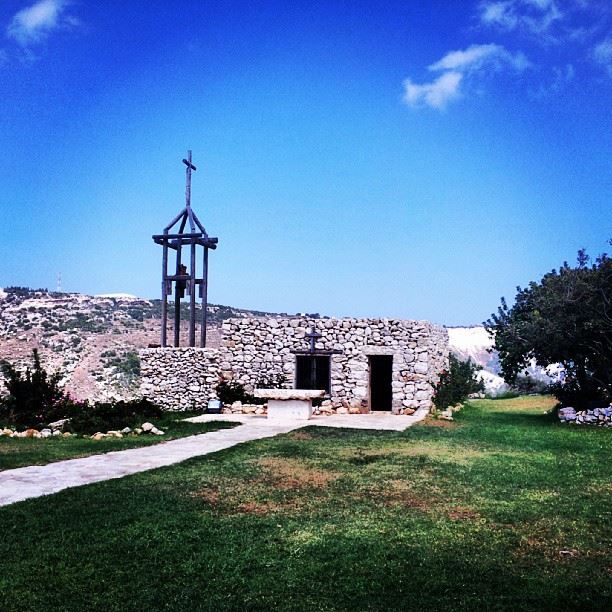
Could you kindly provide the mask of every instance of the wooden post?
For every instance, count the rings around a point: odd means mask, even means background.
[[[166,241],[163,245],[162,268],[162,287],[161,320],[161,342],[160,340],[161,347],[166,347],[167,341],[167,278],[168,246]]]
[[[192,238],[190,249],[190,312],[189,335],[189,347],[195,347],[195,326],[196,292],[195,294],[196,286],[196,243]]]
[[[174,335],[174,346],[177,347],[180,345],[180,281],[175,281],[175,298]],[[176,275],[178,276],[181,271],[181,255],[182,247],[179,245],[176,255]]]
[[[202,310],[201,317],[200,344],[202,348],[206,348],[207,334],[207,302],[208,280],[208,247],[204,247],[202,279],[202,291],[201,306]]]

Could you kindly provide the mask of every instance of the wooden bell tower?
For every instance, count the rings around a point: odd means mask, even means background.
[[[204,227],[191,207],[191,177],[196,168],[192,161],[192,152],[188,151],[187,159],[182,160],[186,167],[186,177],[185,206],[181,211],[164,229],[162,234],[154,235],[152,239],[163,247],[162,260],[162,280],[161,347],[167,347],[168,296],[174,295],[174,339],[173,346],[178,347],[180,343],[181,309],[181,299],[188,295],[189,301],[189,347],[196,347],[196,287],[201,306],[200,347],[206,347],[208,275],[208,250],[217,248],[218,238],[209,237]],[[168,273],[169,257],[169,250],[175,251],[174,272]],[[198,247],[201,247],[201,268],[198,276]],[[187,257],[183,258],[183,247],[185,247]]]

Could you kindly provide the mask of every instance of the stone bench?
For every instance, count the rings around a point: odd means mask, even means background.
[[[257,397],[267,399],[268,401],[267,415],[268,419],[301,420],[309,420],[312,416],[312,400],[318,398],[322,398],[326,395],[324,390],[284,389],[255,389],[254,394]]]

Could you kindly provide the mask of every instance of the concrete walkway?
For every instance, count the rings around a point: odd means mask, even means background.
[[[396,416],[384,413],[363,415],[337,415],[325,417],[316,417],[307,421],[272,421],[264,417],[245,415],[204,415],[187,420],[194,422],[223,421],[241,422],[243,426],[178,439],[147,447],[113,452],[76,459],[56,462],[41,466],[32,466],[0,471],[0,507],[30,498],[52,494],[67,488],[113,479],[181,462],[187,459],[219,451],[244,442],[274,436],[307,426],[324,426],[345,428],[391,430],[400,431],[425,418],[427,411],[421,411],[412,416]]]

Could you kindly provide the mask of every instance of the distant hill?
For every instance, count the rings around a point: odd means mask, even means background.
[[[449,335],[449,343],[451,351],[460,359],[465,360],[470,359],[483,368],[479,376],[483,379],[487,393],[496,395],[509,389],[501,375],[501,371],[498,354],[493,347],[493,340],[483,326],[474,326],[472,327],[451,327],[447,328]],[[530,366],[525,369],[522,376],[527,377],[536,382],[541,383],[540,387],[553,381],[560,370],[560,366],[551,366],[545,370],[532,362]]]
[[[63,383],[73,396],[80,399],[102,399],[130,397],[137,391],[139,370],[138,349],[159,343],[161,300],[148,300],[122,293],[91,296],[75,293],[50,292],[44,289],[35,290],[25,287],[10,287],[0,291],[0,359],[6,359],[20,366],[30,363],[32,349],[37,348],[45,365],[52,371],[59,370],[64,374]],[[221,324],[225,319],[252,316],[276,316],[272,313],[218,305],[208,305],[207,346],[218,346]],[[168,337],[173,335],[174,307],[170,303]],[[184,322],[188,319],[188,304],[182,304],[181,317]],[[182,346],[187,344],[187,326],[183,323]]]

